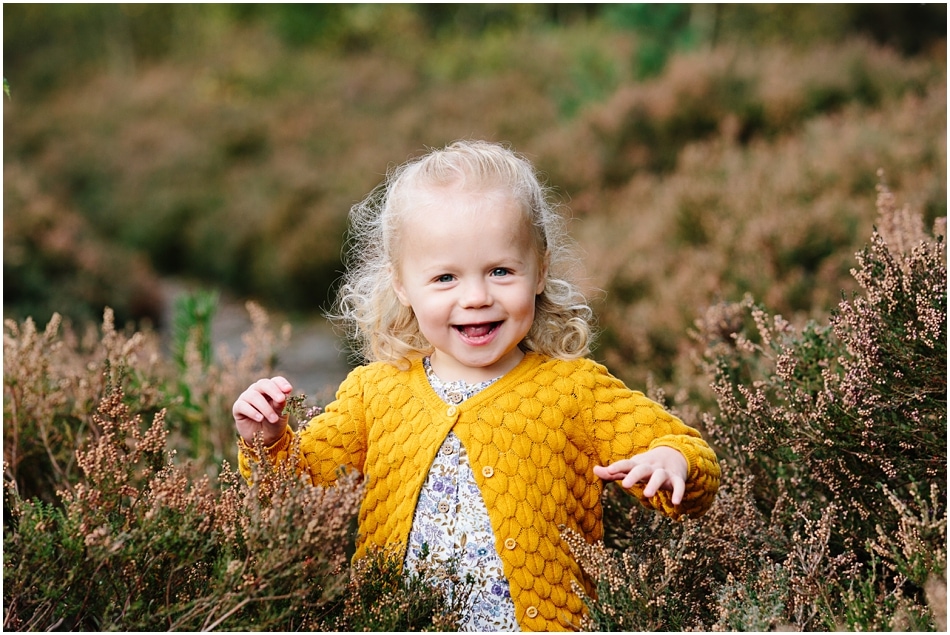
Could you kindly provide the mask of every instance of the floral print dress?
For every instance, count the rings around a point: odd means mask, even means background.
[[[471,591],[469,606],[462,616],[459,631],[520,631],[502,562],[495,549],[495,541],[486,506],[477,487],[465,448],[455,434],[450,431],[437,454],[421,492],[416,508],[405,562],[407,571],[418,571],[422,561],[448,568],[453,565],[463,592]],[[436,393],[447,403],[456,405],[492,384],[496,379],[472,385],[463,382],[442,382],[433,372],[427,357],[424,364],[429,381]],[[446,579],[447,590],[451,595],[455,585]]]

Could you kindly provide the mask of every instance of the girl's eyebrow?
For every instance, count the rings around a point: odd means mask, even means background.
[[[455,270],[458,268],[456,264],[449,262],[435,262],[437,263],[427,264],[420,267],[421,270],[426,272],[437,271],[446,271]]]

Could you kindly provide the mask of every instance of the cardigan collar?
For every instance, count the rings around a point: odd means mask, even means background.
[[[510,390],[512,386],[519,384],[527,376],[535,372],[538,367],[551,358],[529,350],[518,365],[489,386],[457,405],[458,411],[463,411],[477,408]],[[412,360],[409,370],[409,384],[413,391],[424,400],[428,408],[435,410],[445,410],[446,404],[431,386],[426,375],[422,356]]]

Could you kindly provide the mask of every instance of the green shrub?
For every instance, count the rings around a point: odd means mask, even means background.
[[[663,70],[670,55],[678,48],[686,48],[695,44],[696,36],[695,29],[691,24],[691,12],[689,4],[662,4],[633,3],[611,6],[607,9],[605,20],[620,27],[633,30],[637,34],[638,46],[634,61],[635,75],[639,80],[659,75]]]

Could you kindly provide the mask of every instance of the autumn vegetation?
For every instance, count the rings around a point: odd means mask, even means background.
[[[254,488],[237,476],[231,402],[252,379],[281,369],[281,354],[294,341],[281,316],[313,315],[326,305],[338,276],[347,209],[378,183],[388,166],[459,137],[505,141],[533,159],[559,193],[584,256],[584,271],[600,324],[595,357],[701,430],[723,460],[723,487],[710,513],[678,524],[648,513],[612,487],[605,498],[609,534],[601,545],[563,536],[598,586],[589,603],[589,630],[946,630],[946,308],[946,16],[927,4],[880,17],[870,5],[731,6],[625,5],[582,10],[579,5],[461,5],[454,13],[436,5],[246,5],[5,5],[4,190],[4,630],[453,630],[462,599],[433,594],[431,580],[454,572],[434,570],[404,579],[392,553],[350,563],[361,482],[352,478],[328,490],[310,487],[278,466],[262,465]],[[216,288],[246,299],[250,328],[237,355],[215,347],[209,330]],[[169,323],[157,287],[164,277],[186,278],[209,290],[179,299]],[[295,425],[322,405],[301,394],[295,403]]]

